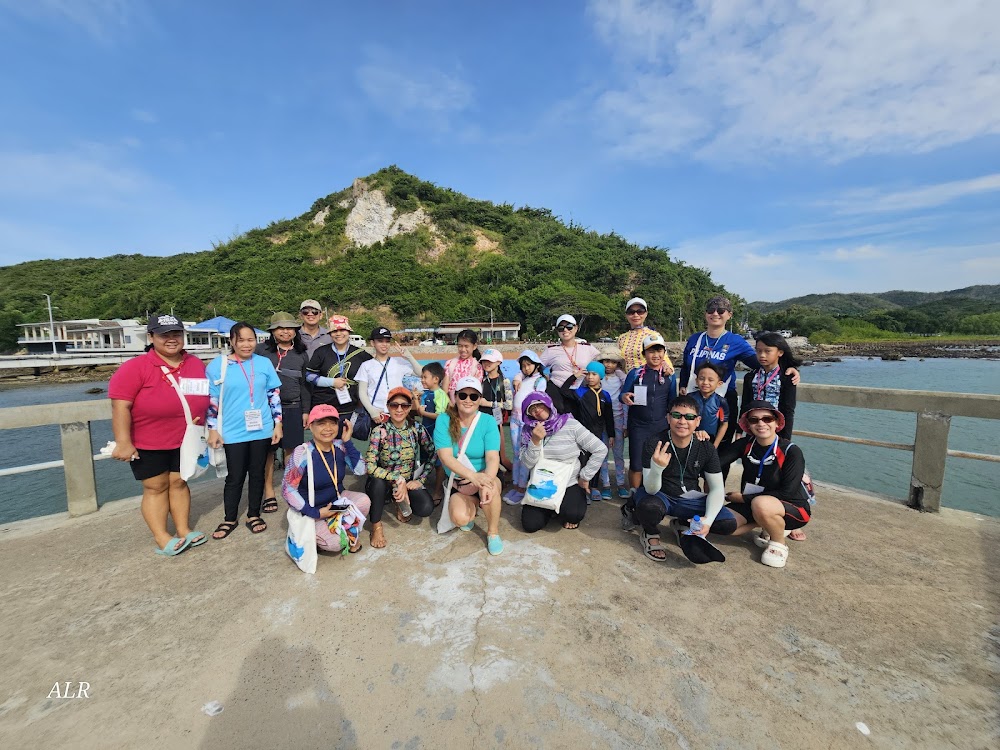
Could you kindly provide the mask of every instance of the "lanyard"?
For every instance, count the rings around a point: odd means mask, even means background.
[[[663,371],[663,366],[661,363],[660,369],[656,370],[657,377],[652,385],[654,392],[656,383],[663,384],[664,380]],[[638,374],[636,380],[640,385],[644,384],[643,379],[647,371],[647,365],[642,365]]]
[[[769,446],[767,450],[761,458],[758,467],[757,475],[755,484],[760,485],[760,483],[766,460],[776,448],[779,439],[776,437],[773,443]]]
[[[332,479],[335,492],[339,492],[337,472],[336,471],[336,458],[334,454],[334,468],[332,471],[323,453],[313,441],[313,445],[316,450],[330,477]],[[331,445],[331,453],[335,453],[335,448]]]
[[[383,365],[382,372],[376,385],[373,393],[370,398],[372,404],[374,404],[377,394],[381,386],[382,382],[386,375],[387,368],[391,358],[387,358],[387,359]]]
[[[290,350],[283,350],[280,346],[276,348],[277,364],[277,368],[275,369],[280,369],[283,360],[287,355]]]
[[[497,405],[497,402],[503,394],[503,385],[502,376],[500,375],[496,378],[487,378],[491,389],[492,399],[494,406],[502,406],[502,403]]]
[[[772,371],[764,381],[764,374],[762,371],[758,371],[757,376],[754,377],[755,383],[756,399],[759,400],[764,400],[767,386],[780,374],[780,364]],[[763,383],[755,382],[759,380],[763,380]]]
[[[575,358],[575,355],[578,348],[578,344],[574,343],[572,354],[567,350],[565,346],[563,348],[564,352],[566,355],[574,370],[578,368]]]
[[[601,410],[601,395],[602,389],[599,387],[595,389],[593,388],[589,389],[595,394],[596,398],[596,402],[597,416],[600,417],[602,413]]]
[[[688,446],[688,450],[683,464],[678,463],[680,475],[680,483],[683,491],[687,492],[684,476],[690,456],[693,440]],[[677,461],[680,462],[679,455],[676,448],[673,443],[671,435],[669,437],[671,449]]]
[[[253,408],[255,400],[254,395],[254,387],[255,373],[253,360],[251,356],[250,364],[251,362],[251,372],[248,377],[243,365],[243,361],[237,358],[237,361],[248,383],[251,408]]]
[[[343,358],[335,346],[331,347],[337,359],[338,369],[338,373],[341,378],[346,378],[346,374],[344,371],[343,364],[347,359],[347,354],[346,349]]]

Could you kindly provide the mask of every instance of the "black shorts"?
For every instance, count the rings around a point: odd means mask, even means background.
[[[808,507],[793,504],[785,501],[781,501],[785,512],[784,517],[786,531],[800,528],[806,525],[809,521],[811,517]],[[750,522],[754,521],[751,504],[746,502],[739,502],[737,503],[731,503],[726,506],[733,512],[738,514]]]
[[[304,428],[302,424],[302,410],[300,405],[283,405],[282,410],[283,414],[282,421],[283,435],[280,446],[289,457],[293,450],[304,442]],[[275,453],[278,446],[272,445],[269,449],[269,453]]]
[[[129,463],[135,479],[140,481],[161,475],[169,472],[180,473],[180,447],[174,449],[160,450],[136,449],[139,458]]]

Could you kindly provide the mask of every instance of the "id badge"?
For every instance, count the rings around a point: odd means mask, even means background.
[[[744,498],[759,494],[764,492],[765,488],[755,483],[747,483],[742,492]]]
[[[244,411],[245,424],[246,430],[249,432],[261,431],[263,429],[262,412],[260,409],[253,409]]]
[[[351,398],[348,387],[344,387],[335,389],[335,393],[338,401],[341,404],[348,404],[351,402]]]
[[[209,381],[205,378],[181,378],[180,387],[182,394],[190,396],[209,396]]]
[[[687,490],[681,495],[681,499],[699,500],[707,497],[706,493],[695,490]]]
[[[647,386],[643,385],[635,385],[633,391],[633,401],[634,405],[643,406],[647,406]]]

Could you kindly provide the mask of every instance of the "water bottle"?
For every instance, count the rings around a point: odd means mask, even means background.
[[[703,524],[699,515],[695,515],[691,520],[689,524],[689,529],[683,533],[689,535],[697,534],[701,532],[703,528]]]

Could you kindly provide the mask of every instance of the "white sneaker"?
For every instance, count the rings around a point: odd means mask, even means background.
[[[761,557],[761,562],[765,565],[775,568],[782,568],[786,565],[788,554],[788,546],[774,541],[769,542]]]

